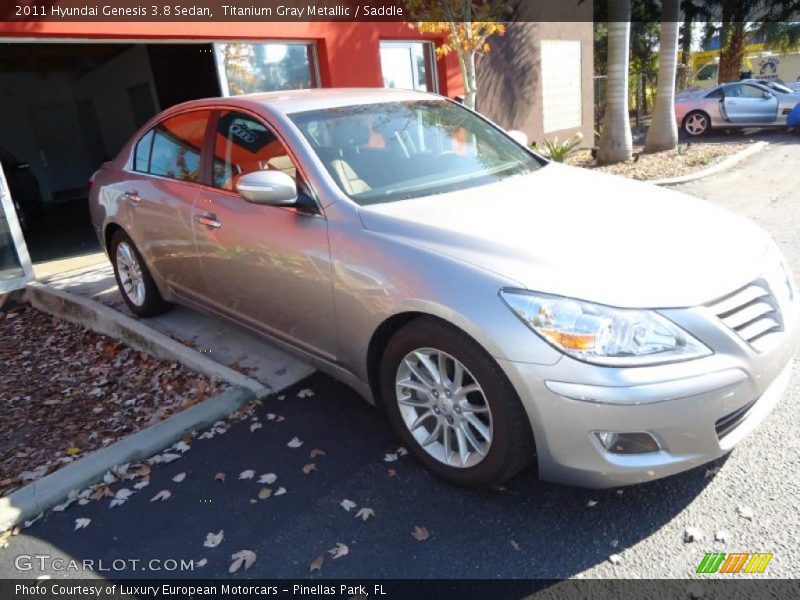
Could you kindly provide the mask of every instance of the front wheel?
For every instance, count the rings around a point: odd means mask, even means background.
[[[459,330],[435,319],[421,318],[406,325],[391,338],[384,353],[381,366],[381,393],[390,421],[407,447],[424,466],[443,479],[459,485],[484,487],[499,484],[521,471],[534,457],[534,443],[527,415],[514,388],[492,357],[471,338]]]
[[[684,119],[682,125],[684,132],[693,137],[696,137],[704,135],[710,130],[710,119],[708,115],[701,111],[692,111]]]

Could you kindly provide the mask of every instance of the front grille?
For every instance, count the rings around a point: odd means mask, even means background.
[[[758,280],[723,298],[715,301],[708,306],[723,323],[737,333],[741,338],[755,349],[760,350],[763,346],[766,339],[772,335],[783,331],[783,320],[779,306],[766,281]]]
[[[757,399],[716,421],[715,428],[717,436],[720,440],[737,427],[746,419],[757,400]]]

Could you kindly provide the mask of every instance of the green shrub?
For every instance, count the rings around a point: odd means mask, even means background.
[[[531,147],[551,160],[558,162],[563,162],[565,158],[577,150],[583,139],[582,133],[578,133],[563,142],[556,137],[550,140],[545,140],[541,145],[534,142]]]

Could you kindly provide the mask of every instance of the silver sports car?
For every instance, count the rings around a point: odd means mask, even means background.
[[[430,470],[453,483],[485,486],[499,483],[535,461],[542,479],[601,488],[650,480],[698,466],[727,452],[765,418],[781,396],[800,337],[799,302],[792,277],[775,243],[753,223],[693,198],[647,184],[546,161],[480,115],[437,95],[397,90],[328,90],[280,92],[196,101],[168,109],[143,126],[117,157],[95,174],[90,203],[94,227],[111,260],[126,304],[140,316],[156,315],[175,302],[237,322],[345,382],[384,410],[405,446]]]
[[[689,136],[699,136],[707,133],[714,128],[732,129],[741,128],[786,127],[788,114],[800,103],[800,91],[775,83],[768,84],[754,80],[723,84],[710,89],[689,88],[675,95],[675,114],[678,125]]]

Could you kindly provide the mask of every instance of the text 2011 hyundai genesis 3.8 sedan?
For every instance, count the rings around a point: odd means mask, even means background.
[[[283,92],[195,101],[166,110],[144,126],[115,159],[95,174],[91,195],[92,222],[109,255],[126,304],[141,317],[158,314],[176,302],[244,325],[343,381],[383,408],[404,444],[429,470],[454,483],[485,486],[500,483],[534,462],[545,480],[596,487],[642,482],[679,472],[723,455],[763,420],[782,394],[798,344],[800,301],[786,262],[772,240],[752,223],[702,201],[654,186],[547,162],[478,114],[440,96],[395,90],[329,90]]]

